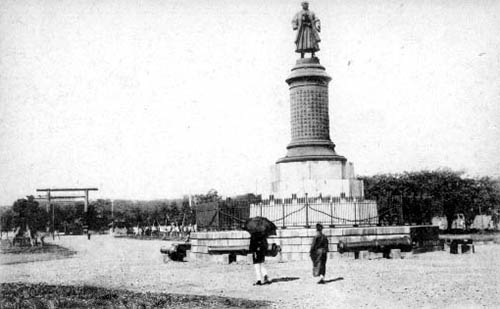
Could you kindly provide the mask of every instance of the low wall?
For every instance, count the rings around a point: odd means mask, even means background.
[[[439,245],[438,226],[388,226],[386,227],[366,227],[326,228],[322,232],[328,237],[329,243],[329,257],[332,258],[338,255],[337,248],[339,241],[347,242],[372,241],[383,239],[400,238],[406,236],[419,243],[417,245],[431,247]],[[281,246],[281,253],[276,257],[268,258],[269,260],[286,261],[309,260],[309,251],[313,238],[316,234],[315,229],[298,228],[296,229],[279,229],[276,236],[269,237],[268,242],[277,244]],[[191,234],[191,250],[188,255],[190,259],[201,260],[210,260],[212,256],[208,252],[210,246],[249,246],[249,233],[245,231],[223,231],[219,232],[199,232]],[[251,261],[250,255],[246,256],[237,256],[237,259],[242,260]],[[215,259],[223,259],[223,257],[217,257],[215,254]]]

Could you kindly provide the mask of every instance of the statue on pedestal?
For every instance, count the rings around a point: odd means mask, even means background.
[[[308,9],[309,5],[305,0],[302,4],[302,10],[295,15],[292,21],[293,30],[297,30],[297,33],[295,41],[296,45],[296,52],[301,54],[301,58],[304,58],[304,53],[311,53],[311,57],[314,57],[315,52],[320,50],[318,44],[320,41],[319,33],[321,29],[320,20],[316,18],[315,14]]]

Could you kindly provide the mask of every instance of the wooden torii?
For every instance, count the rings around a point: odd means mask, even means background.
[[[51,201],[58,199],[71,199],[84,198],[84,211],[86,214],[88,210],[89,200],[89,191],[98,191],[98,188],[53,188],[51,189],[36,189],[37,192],[47,192],[47,196],[46,198],[48,202],[47,207],[47,212],[49,211],[49,207],[51,207]],[[64,196],[58,195],[54,196],[50,194],[53,192],[83,192],[85,195],[68,195]],[[52,207],[52,228],[54,234],[54,206]]]

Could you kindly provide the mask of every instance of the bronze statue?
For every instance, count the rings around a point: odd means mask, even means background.
[[[311,53],[311,57],[314,57],[316,51],[319,51],[319,47],[318,43],[320,42],[319,31],[320,33],[320,20],[316,18],[314,13],[308,9],[309,5],[306,1],[302,3],[302,10],[295,15],[292,21],[292,25],[294,30],[298,30],[295,41],[296,45],[296,52],[301,54],[301,58],[304,58],[304,53]]]

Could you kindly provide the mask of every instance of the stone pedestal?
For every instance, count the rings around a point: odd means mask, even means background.
[[[354,178],[354,173],[352,164],[344,161],[301,161],[297,162],[278,163],[271,167],[271,194],[278,198],[291,197],[293,193],[303,197],[306,192],[309,196],[327,196],[338,197],[342,196],[349,197],[364,198],[364,193],[363,182]]]

